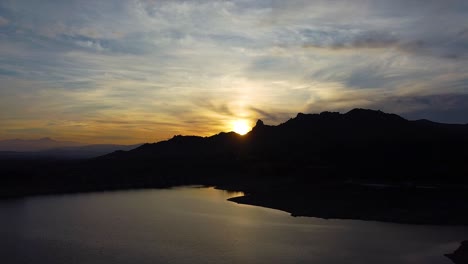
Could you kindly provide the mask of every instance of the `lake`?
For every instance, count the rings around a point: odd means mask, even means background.
[[[10,264],[21,263],[195,263],[348,263],[403,263],[448,264],[453,263],[442,254],[453,252],[462,240],[468,239],[468,227],[428,226],[409,225],[349,220],[329,220],[305,217],[293,217],[282,211],[233,203],[225,200],[242,193],[231,193],[211,188],[182,187],[184,188],[108,192],[37,197],[0,201],[0,263]]]

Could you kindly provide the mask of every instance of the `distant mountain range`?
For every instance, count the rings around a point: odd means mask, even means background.
[[[0,151],[28,152],[37,151],[42,151],[56,148],[69,147],[74,147],[86,145],[86,144],[76,142],[66,141],[57,141],[47,137],[43,138],[30,140],[18,139],[4,140],[0,141]]]
[[[42,138],[35,140],[30,140],[16,139],[0,141],[0,158],[15,159],[34,159],[38,158],[43,159],[51,158],[58,159],[80,159],[91,158],[107,154],[119,150],[131,150],[141,145],[142,144],[128,145],[104,144],[96,144],[92,145],[69,141],[59,141],[48,138]]]

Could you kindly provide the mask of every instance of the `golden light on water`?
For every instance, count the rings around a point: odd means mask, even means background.
[[[236,120],[232,123],[232,127],[233,131],[241,135],[244,135],[249,132],[251,128],[246,120]]]

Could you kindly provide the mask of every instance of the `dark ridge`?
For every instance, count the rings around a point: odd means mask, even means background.
[[[333,112],[323,112],[319,114],[300,114],[277,126],[268,126],[259,119],[252,130],[243,137],[233,132],[219,134],[209,137],[185,136],[175,136],[169,140],[144,145],[131,151],[114,153],[99,158],[99,160],[150,160],[156,164],[160,160],[176,160],[181,164],[190,164],[194,171],[199,170],[206,171],[206,167],[222,169],[213,160],[223,165],[232,164],[228,168],[235,171],[244,170],[252,172],[251,167],[265,166],[271,168],[274,173],[309,175],[312,181],[322,177],[323,173],[309,173],[308,168],[327,168],[328,173],[338,178],[360,178],[380,180],[437,180],[468,183],[465,174],[468,170],[467,162],[468,152],[468,128],[464,125],[452,125],[423,121],[409,121],[395,114],[389,114],[379,111],[360,109],[354,109],[344,114]],[[272,169],[280,165],[284,167],[280,170]],[[167,163],[163,162],[160,166],[164,167]],[[149,163],[144,167],[150,167]]]
[[[407,121],[407,120],[395,114],[391,114],[385,113],[379,110],[375,111],[376,110],[370,110],[357,108],[350,111],[345,114],[348,118],[362,122],[380,121],[397,122]]]

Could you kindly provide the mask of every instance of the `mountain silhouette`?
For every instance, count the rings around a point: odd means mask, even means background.
[[[28,152],[38,151],[42,151],[57,148],[82,146],[86,144],[76,142],[68,141],[59,141],[52,139],[48,137],[44,137],[44,138],[28,140],[21,139],[17,139],[1,140],[0,143],[0,151]]]
[[[100,156],[119,150],[131,150],[143,144],[128,145],[102,144],[70,146],[67,142],[61,142],[44,145],[37,151],[32,151],[38,147],[37,144],[34,146],[28,145],[27,141],[22,141],[25,147],[21,148],[16,145],[12,148],[18,150],[16,151],[0,151],[0,159],[5,159],[10,160],[14,159],[21,160],[35,160],[39,159],[46,160],[48,159],[65,160],[88,159]],[[50,142],[58,142],[49,139],[45,139]],[[25,151],[17,151],[22,148]],[[12,149],[11,145],[8,149]],[[60,146],[58,147],[51,147],[53,146]]]
[[[435,178],[442,177],[446,180],[466,181],[468,149],[468,125],[444,124],[424,120],[410,121],[399,116],[378,111],[362,109],[354,109],[344,114],[333,112],[323,112],[319,114],[305,114],[299,113],[296,117],[276,126],[265,125],[260,119],[250,132],[243,136],[232,132],[219,134],[209,137],[185,136],[176,136],[166,141],[148,144],[127,152],[120,151],[98,158],[102,160],[117,160],[147,162],[144,166],[154,166],[165,167],[167,160],[176,161],[181,167],[186,164],[193,169],[200,168],[204,170],[208,167],[218,168],[230,164],[224,171],[240,166],[245,169],[267,164],[270,170],[281,167],[281,171],[289,169],[288,173],[307,173],[307,169],[314,168],[327,169],[338,177],[340,173],[355,174],[362,177],[389,178]]]

